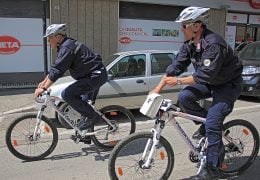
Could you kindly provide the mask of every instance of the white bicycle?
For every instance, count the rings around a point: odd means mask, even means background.
[[[88,102],[99,116],[101,120],[96,125],[92,127],[90,131],[82,131],[77,128],[77,125],[79,117],[75,117],[75,119],[70,119],[70,116],[56,105],[56,101],[64,101],[57,96],[52,95],[51,89],[44,92],[41,97],[36,99],[39,108],[37,114],[25,114],[12,121],[7,129],[6,136],[5,136],[7,147],[12,154],[18,158],[29,161],[39,160],[44,158],[53,152],[58,142],[58,133],[57,128],[52,121],[43,115],[44,111],[49,104],[49,101],[52,107],[66,122],[70,127],[75,129],[76,135],[81,141],[85,141],[86,137],[90,136],[91,140],[99,147],[108,150],[113,148],[119,140],[120,141],[123,137],[135,132],[135,119],[131,112],[123,107],[116,105],[107,106],[99,110],[95,108],[90,99]]]
[[[180,111],[180,108],[176,107],[171,100],[164,99],[159,95],[151,94],[148,97],[140,111],[145,115],[152,118],[156,117],[154,126],[151,130],[151,132],[138,132],[130,135],[119,142],[114,148],[109,158],[108,169],[111,180],[124,179],[138,179],[142,180],[147,179],[160,179],[164,180],[169,178],[174,166],[174,152],[169,142],[161,135],[166,123],[171,122],[171,123],[179,133],[190,149],[189,158],[191,162],[198,163],[198,174],[205,165],[206,160],[207,138],[205,137],[201,139],[195,144],[193,143],[177,121],[176,117],[181,117],[190,120],[205,123],[205,118],[194,116]],[[249,168],[256,158],[259,150],[259,135],[256,129],[252,124],[245,120],[237,119],[225,123],[223,127],[223,141],[225,149],[225,159],[221,166],[221,172],[225,175],[236,175]]]

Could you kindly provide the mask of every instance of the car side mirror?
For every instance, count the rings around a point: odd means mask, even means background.
[[[108,74],[108,80],[113,80],[114,78],[115,77],[111,74]]]

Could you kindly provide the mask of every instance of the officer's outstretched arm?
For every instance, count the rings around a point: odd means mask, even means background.
[[[149,92],[149,94],[154,93],[158,93],[158,95],[166,84],[166,80],[164,80],[168,77],[165,75],[164,75],[159,83],[153,90]]]

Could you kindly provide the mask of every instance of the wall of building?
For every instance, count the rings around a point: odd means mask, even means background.
[[[50,19],[51,23],[66,23],[68,26],[68,35],[73,38],[77,39],[85,43],[95,52],[101,54],[104,59],[113,53],[117,52],[118,48],[118,22],[120,17],[119,15],[120,11],[124,11],[125,9],[119,7],[119,1],[117,0],[51,0],[50,3]],[[225,32],[225,25],[226,9],[212,9],[212,12],[210,18],[209,28],[214,29],[218,33],[224,37]],[[167,6],[159,6],[164,1],[157,1],[153,8],[151,4],[147,9],[154,9],[156,12],[156,8],[163,8],[167,10]],[[149,13],[146,17],[141,19],[153,19],[152,14],[153,13]],[[171,1],[171,6],[173,9],[176,3]],[[174,20],[174,17],[167,20]],[[139,5],[130,7],[135,8]],[[138,15],[136,9],[134,12]],[[140,3],[142,1],[135,1]],[[149,18],[149,14],[151,14],[151,17]],[[179,4],[176,5],[179,7]]]
[[[44,76],[43,53],[43,31],[42,18],[44,13],[43,10],[43,2],[40,0],[37,1],[33,0],[0,0],[0,25],[1,23],[0,34],[0,88],[15,88],[34,87],[42,80]],[[12,47],[8,46],[5,42],[13,42],[13,45],[15,45],[16,51],[12,53]],[[49,5],[47,1],[47,18],[49,18]]]
[[[77,39],[84,43],[96,53],[101,54],[103,58],[106,58],[113,53],[117,52],[118,17],[119,9],[117,0],[59,0],[50,0],[50,7],[51,10],[50,15],[50,19],[51,23],[66,23],[68,26],[68,35],[73,38]]]
[[[169,5],[188,6],[195,6],[208,7],[217,9],[221,9],[225,8],[229,10],[242,12],[259,13],[260,13],[260,10],[252,7],[250,4],[250,1],[252,2],[256,2],[259,4],[258,0],[195,0],[197,1],[193,0],[163,0],[157,1],[159,0],[120,0],[122,1],[133,2],[148,3],[153,4],[157,4],[159,3],[163,5]]]

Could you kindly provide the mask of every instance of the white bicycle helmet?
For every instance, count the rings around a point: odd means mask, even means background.
[[[66,24],[53,24],[49,26],[46,30],[46,32],[44,37],[47,37],[59,34],[66,35]]]
[[[189,8],[185,8],[180,14],[175,21],[176,22],[180,22],[184,24],[194,23],[198,21],[200,21],[204,24],[207,24],[209,13],[210,8],[196,7],[187,7]]]

